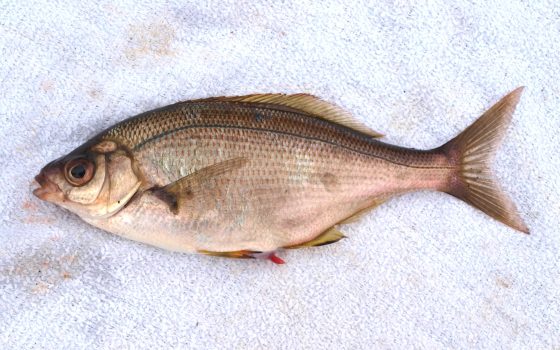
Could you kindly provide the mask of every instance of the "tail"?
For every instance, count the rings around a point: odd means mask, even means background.
[[[491,171],[491,164],[495,153],[503,138],[524,88],[519,87],[504,97],[487,111],[475,122],[455,138],[439,148],[457,167],[456,173],[452,176],[446,192],[462,200],[479,209],[488,215],[517,230],[526,233],[530,232],[519,215],[514,204],[500,188]]]

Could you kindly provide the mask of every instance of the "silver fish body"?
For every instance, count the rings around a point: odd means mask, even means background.
[[[309,95],[255,95],[187,101],[143,114],[120,123],[95,137],[68,155],[46,166],[37,178],[42,187],[35,192],[41,198],[52,201],[75,212],[91,224],[127,238],[172,250],[238,257],[251,257],[262,252],[273,252],[280,248],[290,248],[331,243],[344,236],[337,230],[339,225],[401,193],[423,189],[443,191],[462,199],[515,229],[528,232],[513,204],[497,187],[490,171],[490,161],[504,133],[522,91],[517,89],[505,97],[456,138],[435,150],[421,151],[389,145],[378,140],[379,134],[354,121],[341,109]],[[73,175],[85,175],[79,179],[73,179]]]

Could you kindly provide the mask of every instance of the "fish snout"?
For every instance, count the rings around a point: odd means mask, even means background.
[[[37,197],[43,200],[52,201],[54,198],[54,196],[61,196],[62,192],[58,185],[51,180],[50,178],[54,176],[60,170],[46,167],[41,170],[41,172],[35,177],[35,181],[41,186],[33,190],[33,194]]]

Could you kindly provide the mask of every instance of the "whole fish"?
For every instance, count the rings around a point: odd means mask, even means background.
[[[382,135],[355,121],[349,113],[334,105],[307,94],[268,94],[209,98],[182,102],[141,114],[123,121],[97,135],[70,153],[46,165],[36,177],[40,187],[33,192],[36,196],[74,212],[88,223],[123,237],[171,250],[241,258],[265,257],[277,263],[284,262],[274,253],[283,248],[298,248],[333,243],[344,237],[337,226],[351,221],[396,195],[412,191],[428,189],[446,192],[466,202],[514,229],[528,233],[528,229],[518,214],[514,204],[500,189],[490,170],[491,160],[504,135],[522,91],[522,86],[505,96],[462,133],[440,147],[430,150],[407,149],[378,141]]]

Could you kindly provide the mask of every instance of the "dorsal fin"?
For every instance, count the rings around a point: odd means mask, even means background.
[[[300,93],[291,95],[281,94],[255,94],[242,96],[220,97],[215,97],[198,100],[195,101],[222,101],[252,103],[257,103],[286,106],[311,115],[349,128],[375,138],[383,137],[383,134],[373,130],[355,119],[349,112],[336,105],[309,94]]]

